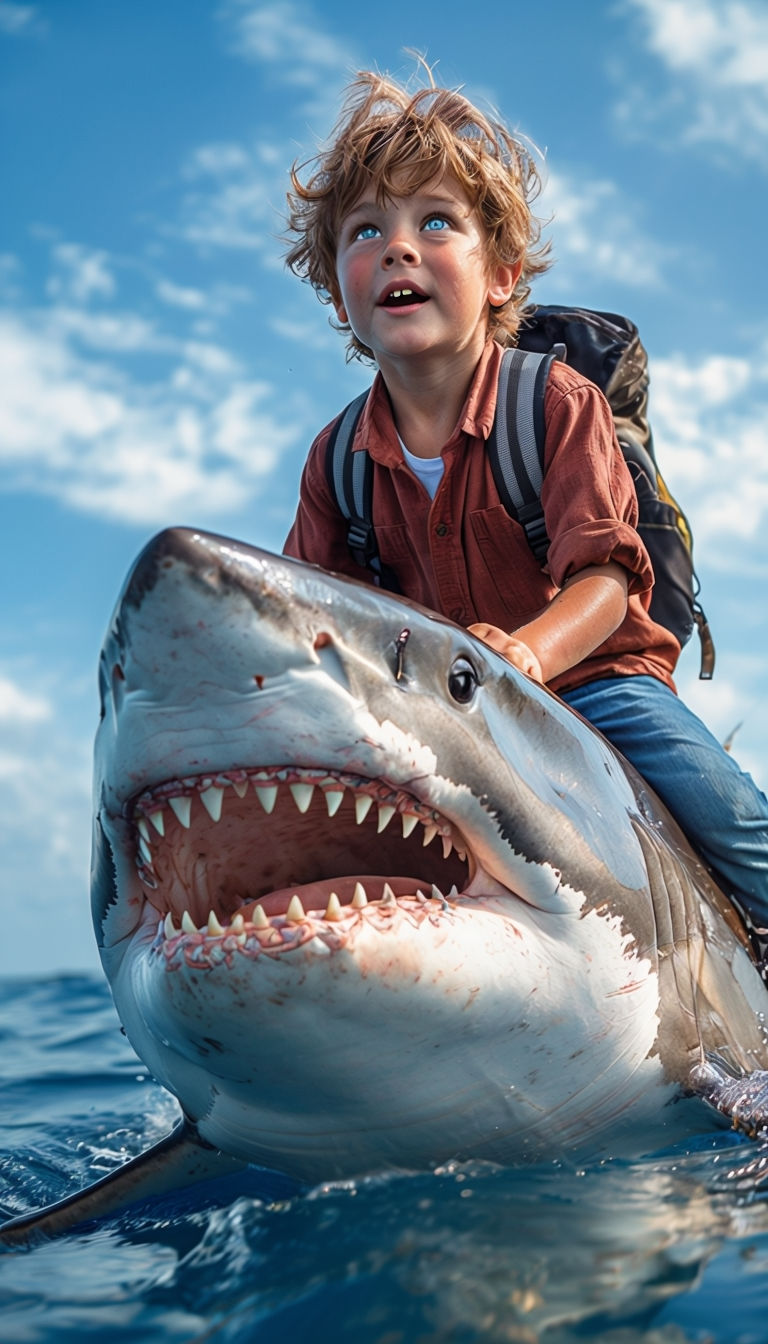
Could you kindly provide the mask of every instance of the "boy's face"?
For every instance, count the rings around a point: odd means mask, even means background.
[[[394,196],[378,204],[373,186],[369,187],[340,223],[337,253],[338,296],[335,304],[336,314],[372,352],[385,375],[389,364],[435,357],[447,358],[466,350],[478,357],[487,336],[489,304],[499,305],[511,296],[521,267],[490,264],[484,226],[459,183],[449,175],[428,183],[409,196]]]

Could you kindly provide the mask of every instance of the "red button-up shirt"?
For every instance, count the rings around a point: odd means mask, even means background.
[[[638,500],[617,442],[608,403],[594,385],[560,362],[553,363],[545,395],[545,470],[542,499],[550,548],[544,570],[535,560],[521,526],[509,516],[498,495],[485,445],[494,419],[501,347],[491,339],[482,354],[454,433],[441,449],[445,470],[433,500],[404,461],[384,380],[377,375],[356,432],[352,451],[368,450],[373,462],[373,522],[382,563],[394,571],[403,594],[463,625],[486,621],[511,633],[542,612],[569,577],[588,567],[614,561],[625,568],[629,581],[628,609],[622,625],[584,660],[551,681],[552,690],[564,690],[603,676],[652,674],[674,689],[672,674],[681,650],[676,638],[648,616],[653,574],[650,560],[636,529]],[[287,554],[372,583],[373,574],[354,563],[347,544],[347,524],[329,488],[326,473],[326,449],[333,422],[314,440],[303,473],[297,514],[284,548]]]

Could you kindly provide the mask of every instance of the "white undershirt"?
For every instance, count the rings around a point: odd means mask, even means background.
[[[434,498],[444,471],[444,462],[442,456],[434,458],[425,458],[417,456],[409,451],[398,434],[398,438],[402,449],[405,462],[423,484],[432,499]]]

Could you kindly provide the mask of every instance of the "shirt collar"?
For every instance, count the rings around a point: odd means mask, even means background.
[[[454,444],[460,434],[487,440],[493,423],[496,408],[499,365],[504,349],[493,338],[489,338],[479,360],[454,432],[446,447]],[[390,399],[381,373],[377,373],[355,433],[353,450],[367,449],[374,460],[389,468],[402,463],[403,459],[393,418]]]

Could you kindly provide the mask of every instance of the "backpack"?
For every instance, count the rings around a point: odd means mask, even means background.
[[[700,643],[700,679],[710,680],[714,671],[715,649],[708,623],[698,602],[699,584],[693,565],[691,529],[687,519],[668,489],[658,469],[647,414],[648,360],[634,323],[615,314],[551,305],[526,310],[516,347],[506,350],[501,361],[496,416],[486,447],[500,499],[510,516],[522,525],[535,558],[544,565],[549,545],[540,495],[543,478],[544,446],[544,393],[551,363],[557,357],[596,384],[609,401],[618,440],[636,489],[639,512],[637,528],[652,561],[655,577],[649,614],[685,645],[696,626]],[[398,592],[396,577],[380,561],[372,520],[372,462],[367,452],[351,452],[356,427],[369,394],[365,391],[346,407],[336,421],[328,441],[326,467],[329,487],[348,523],[348,544],[355,562],[373,571],[380,586]]]

